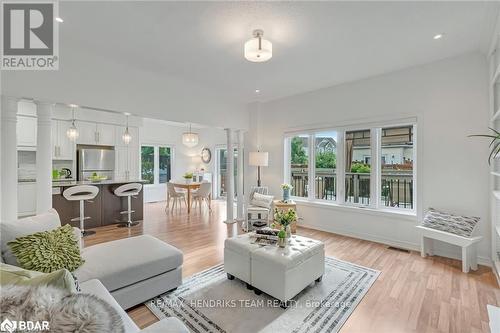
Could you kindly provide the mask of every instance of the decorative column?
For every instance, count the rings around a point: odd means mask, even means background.
[[[233,130],[229,128],[226,129],[227,141],[227,164],[226,181],[225,185],[226,189],[227,205],[227,217],[224,223],[229,224],[235,223],[234,216],[233,217],[234,211],[234,161],[233,138]]]
[[[237,149],[238,153],[237,160],[237,221],[241,222],[244,221],[244,198],[243,189],[244,183],[243,179],[244,175],[244,134],[243,130],[237,130]]]
[[[18,176],[17,163],[18,165],[17,148],[17,119],[18,99],[6,96],[2,96],[1,106],[2,108],[1,133],[1,145],[2,143],[1,160],[2,165],[1,170],[2,197],[1,195],[2,205],[2,212],[1,221],[11,221],[17,219],[18,209],[17,195],[18,191],[17,185]]]
[[[52,168],[51,139],[51,125],[53,104],[46,102],[37,102],[37,142],[36,165],[36,210],[37,214],[47,212],[52,206],[52,179],[51,172]]]

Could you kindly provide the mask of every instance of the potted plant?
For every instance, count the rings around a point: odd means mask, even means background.
[[[186,183],[190,183],[192,181],[193,177],[193,173],[189,172],[188,172],[184,174],[183,177],[186,181]]]
[[[500,132],[492,128],[488,128],[494,133],[490,134],[485,134],[469,135],[469,137],[482,137],[486,138],[491,139],[491,141],[489,145],[490,147],[490,154],[488,158],[488,163],[491,164],[492,159],[495,159],[500,153]]]
[[[278,232],[278,243],[279,247],[284,248],[286,245],[286,233],[283,229]]]
[[[275,210],[274,217],[274,221],[280,225],[281,225],[281,231],[285,231],[286,235],[287,238],[292,236],[291,235],[291,230],[290,226],[297,218],[296,210],[290,209],[287,211],[280,210],[276,208]]]
[[[285,183],[280,185],[283,192],[283,202],[288,202],[290,199],[290,192],[292,188],[293,190],[293,186],[289,184]]]

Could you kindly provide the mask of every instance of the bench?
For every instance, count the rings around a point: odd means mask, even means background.
[[[436,240],[462,247],[462,270],[464,273],[468,273],[470,269],[477,270],[477,253],[476,244],[482,240],[482,236],[468,237],[461,236],[443,231],[434,229],[419,225],[415,227],[421,231],[421,256],[425,257],[428,255],[433,255],[433,240]]]

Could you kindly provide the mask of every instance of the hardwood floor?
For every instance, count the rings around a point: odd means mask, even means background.
[[[409,253],[390,249],[385,245],[305,228],[298,228],[298,234],[322,240],[326,247],[326,255],[382,271],[379,278],[342,328],[342,332],[489,332],[486,304],[500,305],[500,293],[494,276],[489,267],[480,266],[478,271],[465,274],[461,272],[461,265],[459,261],[438,257],[422,258],[415,252]],[[98,233],[85,238],[85,246],[122,238],[145,234],[153,235],[181,249],[184,253],[183,276],[188,276],[222,262],[224,239],[239,232],[236,224],[228,225],[221,222],[225,219],[225,203],[213,200],[213,210],[210,214],[205,208],[201,211],[194,209],[189,217],[184,210],[165,214],[163,203],[146,204],[144,212],[144,222],[130,229],[107,226],[94,229]],[[158,320],[145,306],[140,305],[127,312],[140,328],[148,326]]]

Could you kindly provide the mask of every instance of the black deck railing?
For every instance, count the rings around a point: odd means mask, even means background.
[[[381,183],[382,187],[381,196],[381,204],[388,207],[408,208],[413,209],[413,178],[412,171],[384,171],[381,176]],[[345,178],[345,202],[366,205],[370,204],[370,173],[346,173]],[[337,200],[337,176],[334,169],[317,169],[315,180],[315,197],[319,199],[328,200]],[[292,195],[302,197],[307,197],[309,189],[308,182],[308,170],[304,168],[292,168],[291,173],[291,185],[293,186]]]

